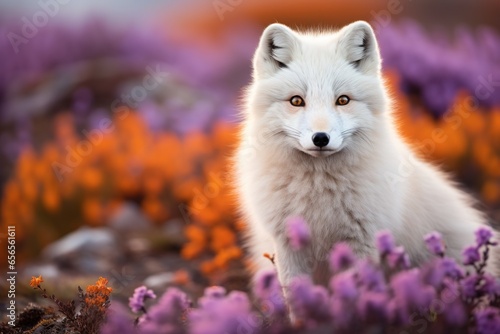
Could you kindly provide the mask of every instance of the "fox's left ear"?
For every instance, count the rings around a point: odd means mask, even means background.
[[[282,24],[275,23],[268,26],[264,31],[261,37],[258,48],[255,53],[253,62],[254,72],[254,77],[262,77],[271,76],[283,68],[286,68],[293,59],[293,54],[298,48],[298,40],[294,31]]]
[[[342,28],[339,33],[340,35],[338,43],[338,52],[341,52],[347,61],[360,71],[369,74],[379,74],[381,67],[381,59],[379,50],[374,31],[368,23],[364,21],[357,21]]]

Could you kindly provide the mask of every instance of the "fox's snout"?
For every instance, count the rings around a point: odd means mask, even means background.
[[[313,134],[312,139],[313,144],[317,147],[321,148],[327,146],[330,140],[330,136],[327,133],[323,132],[317,132]]]

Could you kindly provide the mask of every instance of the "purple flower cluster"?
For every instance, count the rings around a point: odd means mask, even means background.
[[[15,47],[8,38],[0,39],[3,60],[0,64],[0,118],[8,130],[1,134],[0,159],[13,163],[24,148],[37,145],[33,139],[37,115],[45,115],[49,117],[61,111],[72,111],[77,128],[90,130],[98,127],[99,121],[112,114],[111,107],[115,101],[125,101],[128,106],[137,110],[152,131],[165,130],[183,134],[193,131],[207,131],[215,120],[235,121],[236,115],[236,102],[234,98],[247,82],[250,75],[249,62],[258,39],[258,31],[244,26],[236,27],[221,38],[219,47],[210,50],[198,43],[185,44],[158,32],[158,28],[146,23],[134,26],[114,26],[103,19],[90,18],[85,21],[69,27],[67,23],[55,21],[37,33],[36,37]],[[169,75],[161,76],[162,84],[173,88],[148,91],[146,97],[136,101],[124,100],[123,95],[130,95],[133,88],[141,85],[149,70],[158,68]],[[0,24],[0,32],[21,32],[22,23],[4,17]],[[65,82],[63,91],[58,88],[61,82]],[[203,54],[204,62],[199,61],[199,54]],[[11,173],[0,168],[3,175]],[[45,89],[31,89],[41,86]]]
[[[333,272],[336,272],[347,269],[355,263],[355,258],[354,254],[348,244],[344,242],[338,242],[333,248],[330,254],[330,266]]]
[[[310,240],[310,232],[306,222],[301,218],[290,218],[287,222],[286,228],[287,236],[290,242],[290,244],[294,250],[299,250],[305,247],[309,244]]]
[[[172,334],[183,333],[185,329],[184,319],[190,306],[190,302],[186,294],[178,289],[174,288],[169,288],[152,308],[141,318],[140,318],[138,327],[139,333],[146,334],[158,334],[156,333]]]
[[[420,25],[413,21],[405,21],[398,24],[393,24],[380,29],[377,33],[385,68],[394,69],[401,75],[401,82],[403,90],[410,94],[419,96],[424,104],[436,115],[443,115],[453,103],[457,95],[461,90],[465,90],[476,98],[477,103],[489,106],[500,104],[500,91],[492,89],[491,82],[500,80],[500,37],[493,29],[483,28],[473,31],[463,28],[457,29],[454,39],[446,38],[446,32],[440,31],[428,32]]]
[[[143,312],[145,308],[144,304],[145,300],[150,299],[154,299],[157,297],[156,296],[152,290],[148,289],[144,286],[140,286],[134,290],[134,292],[133,296],[129,298],[129,305],[132,311],[135,313]]]
[[[205,129],[216,119],[236,119],[234,95],[247,83],[250,74],[249,63],[261,31],[246,23],[232,27],[222,36],[216,48],[207,48],[204,43],[181,43],[158,32],[149,24],[118,29],[102,19],[94,18],[71,27],[57,21],[41,30],[29,42],[14,46],[8,38],[0,39],[0,49],[5,50],[0,68],[0,103],[5,109],[0,114],[13,129],[12,133],[3,135],[5,144],[0,151],[0,158],[15,160],[20,150],[32,142],[31,116],[50,110],[62,100],[69,102],[63,108],[73,110],[77,119],[89,120],[103,111],[109,113],[110,103],[124,92],[119,88],[132,79],[126,74],[141,76],[148,65],[162,64],[176,84],[171,98],[161,99],[151,96],[142,101],[138,109],[151,129],[166,128],[183,133],[193,130]],[[457,31],[455,40],[446,38],[444,33],[428,33],[417,23],[409,21],[386,27],[377,31],[385,68],[394,69],[401,75],[403,90],[421,99],[435,115],[442,115],[453,103],[460,91],[465,90],[476,97],[477,103],[488,106],[500,105],[500,90],[494,88],[500,77],[500,37],[491,29],[483,28],[475,32],[463,28]],[[116,86],[104,91],[95,92],[95,87],[68,84],[64,93],[55,88],[62,82],[75,82],[74,70],[79,74],[83,64],[95,65],[87,67],[117,68]],[[20,32],[23,23],[5,18],[0,25],[0,32]],[[43,84],[49,88],[46,96],[34,98],[35,92],[29,88]],[[9,94],[8,92],[28,92],[27,97]],[[114,66],[96,63],[108,59]],[[79,127],[93,127],[92,124],[78,124]],[[46,105],[29,101],[48,101]],[[203,62],[199,61],[199,54],[203,54]],[[83,73],[86,78],[91,73]]]
[[[408,268],[410,265],[410,261],[408,256],[402,246],[396,246],[393,237],[389,231],[382,231],[377,234],[376,239],[376,246],[381,256],[391,268]]]
[[[444,242],[443,242],[441,234],[437,232],[433,232],[429,234],[427,234],[424,238],[425,242],[428,249],[432,254],[439,256],[444,256],[445,248]]]
[[[208,288],[205,292],[205,294],[199,301],[197,309],[193,309],[189,314],[190,328],[190,332],[194,334],[214,334],[225,333],[252,332],[252,328],[260,326],[258,316],[252,311],[252,307],[248,295],[239,291],[233,291],[226,295],[225,290],[219,289],[214,294],[212,288]]]
[[[237,291],[228,292],[222,287],[208,287],[195,308],[190,308],[186,295],[176,289],[169,289],[155,306],[142,317],[136,329],[139,333],[194,333],[198,334],[239,333],[270,333],[377,332],[398,331],[415,332],[450,332],[463,333],[474,332],[487,334],[500,332],[500,283],[485,270],[490,249],[496,243],[492,241],[493,232],[485,227],[476,231],[476,244],[465,250],[465,270],[455,260],[445,256],[445,245],[439,233],[431,233],[425,237],[425,244],[436,257],[419,267],[410,268],[404,250],[397,246],[392,236],[386,232],[379,233],[376,242],[380,256],[380,262],[367,259],[357,259],[347,243],[339,243],[332,250],[330,257],[332,275],[328,286],[317,285],[307,276],[298,277],[284,290],[280,285],[275,271],[263,271],[256,275],[252,299],[245,293]],[[111,312],[108,321],[103,328],[103,333],[110,333],[114,327],[123,334],[133,333],[123,322],[123,312]],[[144,287],[139,287],[131,299],[131,306],[134,311],[149,291]],[[303,221],[295,220],[298,236],[303,234]]]

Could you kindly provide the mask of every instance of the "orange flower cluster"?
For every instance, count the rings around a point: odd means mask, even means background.
[[[401,133],[426,160],[435,162],[442,166],[462,180],[474,182],[470,185],[479,193],[484,201],[493,207],[500,205],[500,107],[496,107],[490,110],[480,107],[476,98],[465,93],[458,94],[454,104],[443,117],[436,119],[420,107],[412,105],[405,96],[397,93],[397,89],[393,87],[396,108],[395,114],[399,122]],[[397,79],[393,76],[389,76],[389,83],[393,86],[397,85]]]
[[[86,287],[85,303],[90,306],[96,306],[104,309],[105,305],[109,298],[110,293],[112,292],[112,288],[107,286],[108,282],[107,278],[99,277],[95,285],[90,285]]]
[[[41,275],[40,275],[37,277],[33,276],[30,281],[29,285],[34,288],[39,288],[41,283],[44,282],[44,281]]]
[[[1,224],[18,226],[18,241],[27,238],[26,232],[37,236],[27,256],[35,256],[40,248],[64,234],[82,225],[99,226],[105,224],[125,200],[132,199],[140,203],[142,210],[153,223],[162,224],[171,218],[180,217],[186,221],[186,234],[189,240],[182,254],[190,260],[204,252],[221,253],[216,262],[218,268],[241,255],[235,231],[235,217],[227,179],[227,158],[236,139],[236,126],[225,123],[215,124],[210,133],[195,132],[183,137],[170,132],[151,133],[139,115],[131,110],[109,121],[106,128],[78,131],[70,114],[60,114],[54,120],[54,140],[46,142],[40,151],[28,148],[22,152],[12,176],[6,185],[2,201]]]
[[[191,196],[186,198],[188,204],[181,210],[186,221],[190,223],[185,227],[185,234],[188,240],[182,251],[182,256],[186,259],[193,259],[206,252],[216,255],[202,262],[201,270],[206,274],[225,269],[232,260],[239,259],[242,255],[237,236],[239,224],[235,216],[235,200],[232,196],[228,179],[230,165],[227,158],[231,153],[237,138],[237,128],[233,125],[221,123],[215,125],[210,139],[215,155],[208,155],[209,151],[199,152],[198,154],[207,157],[200,165],[201,169],[201,182],[191,184]],[[198,139],[193,139],[192,142],[200,141]]]

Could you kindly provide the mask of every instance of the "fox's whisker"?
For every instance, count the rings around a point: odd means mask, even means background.
[[[298,130],[292,127],[285,125],[284,127],[291,133],[293,133],[299,135],[302,133]]]

